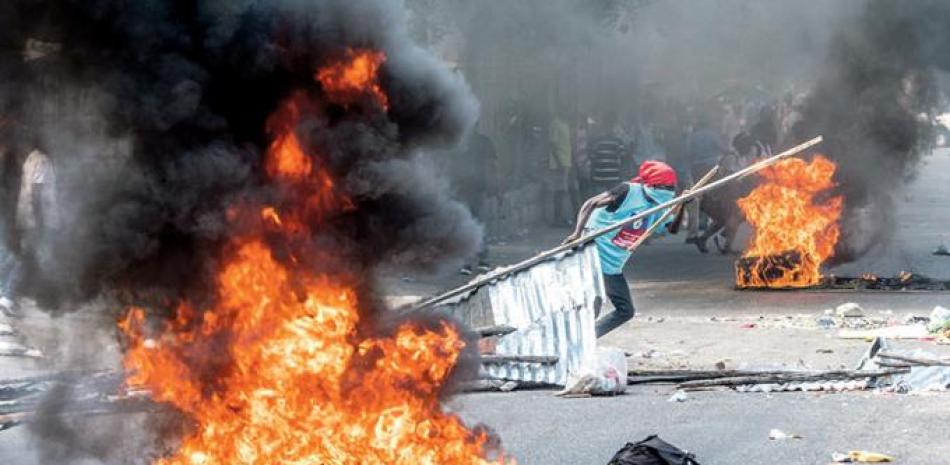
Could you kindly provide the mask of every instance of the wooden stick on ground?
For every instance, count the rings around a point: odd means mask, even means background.
[[[666,210],[736,180],[750,175],[776,163],[806,150],[822,142],[823,136],[818,136],[781,153],[756,163],[722,178],[703,187],[684,194],[669,201],[643,211],[625,220],[618,222],[577,239],[545,251],[511,266],[491,272],[464,285],[417,303],[404,310],[403,313],[409,313],[429,308],[453,298],[473,291],[485,285],[514,273],[528,269],[551,258],[580,246],[584,245],[602,235],[610,233],[658,212]]]
[[[639,248],[642,244],[660,228],[669,217],[675,215],[679,218],[679,212],[685,208],[685,202],[668,210],[641,235],[632,245],[627,248],[628,251],[632,252]],[[720,168],[718,164],[709,171],[689,189],[685,190],[684,194],[700,189],[713,179]]]
[[[782,384],[792,382],[806,382],[863,379],[909,373],[907,369],[891,369],[889,370],[864,371],[842,370],[819,372],[809,372],[782,374],[774,374],[758,376],[744,376],[706,380],[690,381],[679,384],[680,389],[698,389],[723,386],[738,386],[760,384]]]
[[[690,381],[716,379],[741,377],[746,376],[763,376],[776,375],[799,374],[803,372],[786,370],[766,371],[740,370],[711,370],[707,371],[699,370],[630,370],[628,373],[628,385],[663,383],[680,383]]]
[[[905,363],[905,364],[921,366],[950,366],[950,361],[937,359],[922,358],[879,352],[876,357],[892,360]]]

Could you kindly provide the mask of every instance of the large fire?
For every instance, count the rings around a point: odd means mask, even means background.
[[[178,306],[177,317],[151,332],[143,309],[132,309],[119,325],[130,341],[125,361],[129,384],[147,387],[155,400],[175,407],[194,423],[174,454],[156,460],[155,465],[398,464],[473,464],[506,463],[506,457],[489,458],[494,452],[487,432],[468,430],[459,418],[442,411],[439,398],[464,345],[457,329],[447,323],[432,325],[404,323],[388,336],[363,336],[357,329],[360,303],[349,279],[342,275],[320,275],[297,265],[292,239],[311,232],[305,219],[320,218],[351,208],[345,194],[337,189],[317,154],[306,153],[294,131],[306,103],[294,95],[267,123],[273,142],[264,161],[269,180],[301,200],[293,205],[237,207],[260,222],[258,233],[232,239],[216,277],[216,300],[212,306],[199,308],[185,301]],[[278,260],[270,248],[275,232],[292,249],[288,257]],[[375,95],[374,77],[364,82]],[[329,69],[347,68],[345,63],[331,65]]]
[[[818,284],[822,277],[820,269],[822,263],[833,255],[839,235],[839,220],[844,200],[839,196],[820,200],[820,196],[835,186],[833,178],[837,165],[818,154],[809,162],[799,159],[784,160],[762,171],[764,181],[746,197],[739,200],[738,204],[755,232],[747,249],[737,265],[737,286],[742,287],[805,287]]]

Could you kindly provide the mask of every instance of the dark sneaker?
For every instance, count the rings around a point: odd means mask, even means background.
[[[708,253],[708,250],[706,246],[706,241],[699,237],[691,237],[686,239],[686,244],[694,244],[700,252],[704,254]]]

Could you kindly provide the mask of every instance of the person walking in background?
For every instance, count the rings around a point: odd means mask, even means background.
[[[497,155],[494,144],[491,139],[480,131],[480,126],[477,122],[475,127],[471,133],[456,152],[451,168],[456,198],[467,206],[475,219],[484,225],[485,221],[484,211],[486,202],[490,195],[493,178],[497,176]],[[487,271],[491,268],[488,263],[488,256],[487,237],[482,242],[480,250],[476,257],[475,265],[479,271]],[[473,271],[472,264],[465,264],[459,272],[469,276]]]
[[[605,192],[624,180],[623,174],[626,163],[627,150],[622,140],[614,134],[613,130],[615,123],[612,115],[606,114],[601,122],[595,122],[595,128],[598,135],[588,143],[588,154],[590,161],[590,179],[592,192]]]
[[[675,171],[665,163],[653,160],[642,163],[637,177],[627,182],[621,182],[609,190],[588,199],[580,209],[575,230],[563,243],[568,243],[581,237],[585,231],[598,230],[634,216],[643,211],[671,200],[675,195],[677,180]],[[596,321],[596,336],[601,337],[633,318],[635,313],[635,308],[627,281],[623,274],[623,269],[631,254],[631,248],[649,228],[663,217],[665,212],[657,212],[641,221],[637,221],[618,230],[595,238],[606,293],[614,308],[613,313]],[[672,219],[667,217],[663,226],[668,226]]]
[[[40,269],[41,261],[47,259],[46,248],[52,240],[49,234],[59,227],[59,215],[55,189],[56,177],[53,163],[43,148],[42,142],[37,139],[32,144],[32,149],[23,164],[19,190],[16,202],[15,233],[14,241],[18,244],[18,255],[14,252],[13,259],[5,264],[5,275],[0,290],[0,310],[10,316],[20,316],[15,302],[25,274],[35,275]]]
[[[692,129],[692,125],[687,107],[679,103],[670,103],[670,111],[666,113],[662,125],[663,143],[665,150],[667,162],[676,172],[681,190],[692,186],[693,182],[688,155],[688,147],[689,139]],[[689,216],[698,215],[698,206],[696,202],[689,202],[685,205]]]
[[[730,151],[722,142],[721,135],[718,130],[714,129],[712,116],[706,112],[700,112],[697,117],[695,130],[691,133],[688,144],[688,158],[690,166],[690,170],[693,180],[697,180],[701,178],[718,163],[721,157]],[[697,205],[690,207],[688,218],[688,233],[685,243],[694,244],[703,254],[708,252],[699,235],[700,221],[699,205],[701,198],[691,202]]]
[[[588,130],[589,118],[585,116],[577,118],[572,136],[573,147],[572,154],[572,167],[573,179],[569,186],[572,206],[572,211],[577,211],[588,194],[590,182],[590,161],[588,149],[588,141],[589,143]]]
[[[554,112],[549,123],[548,134],[549,149],[548,166],[549,171],[548,176],[550,194],[553,203],[551,221],[552,226],[571,225],[566,216],[566,205],[569,201],[570,185],[573,179],[572,166],[572,155],[573,145],[571,139],[571,130],[569,125],[558,113]]]
[[[778,144],[779,136],[779,126],[776,120],[776,110],[773,105],[765,105],[760,110],[755,124],[750,128],[749,132],[751,136],[765,147],[767,153],[771,153]]]

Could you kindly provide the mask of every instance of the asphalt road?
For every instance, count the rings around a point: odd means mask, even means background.
[[[890,454],[901,464],[940,465],[950,461],[950,402],[946,394],[922,397],[852,393],[822,395],[789,393],[767,395],[724,392],[693,393],[684,403],[668,403],[668,392],[644,388],[613,398],[561,399],[542,391],[464,395],[452,402],[469,422],[489,424],[500,437],[503,447],[523,465],[603,465],[627,442],[635,442],[653,434],[694,453],[702,465],[773,464],[800,465],[821,465],[831,462],[831,453],[853,450],[867,450]],[[770,442],[768,435],[772,428],[801,435],[803,439]]]

